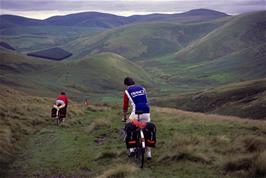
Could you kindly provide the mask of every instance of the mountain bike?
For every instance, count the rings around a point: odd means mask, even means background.
[[[56,124],[59,126],[63,121],[63,117],[61,117],[60,112],[59,113],[60,109],[57,109],[56,114],[56,118],[55,116],[56,122]]]
[[[144,164],[144,158],[146,145],[145,144],[145,139],[143,130],[146,126],[146,123],[141,120],[139,116],[139,114],[138,113],[138,117],[137,121],[133,121],[133,124],[137,126],[137,144],[135,150],[135,155],[134,157],[135,161],[140,168],[143,168]]]
[[[66,115],[66,107],[59,109],[59,106],[61,105],[54,106],[56,105],[54,105],[51,112],[51,116],[55,119],[57,125],[59,125],[63,122]]]

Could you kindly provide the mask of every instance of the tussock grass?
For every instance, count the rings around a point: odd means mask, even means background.
[[[266,175],[266,142],[266,138],[261,136],[253,135],[246,135],[248,136],[239,137],[235,139],[235,140],[231,142],[226,152],[228,155],[225,159],[223,166],[224,171],[228,174],[230,174],[239,177],[265,177]]]
[[[266,151],[263,151],[263,152],[259,154],[257,158],[254,162],[253,164],[254,168],[253,169],[253,173],[252,171],[253,175],[254,175],[258,177],[266,177]]]
[[[265,137],[255,136],[247,136],[245,137],[244,137],[242,141],[244,145],[244,147],[248,150],[246,151],[253,152],[266,150],[266,141]]]
[[[122,178],[129,177],[135,172],[139,169],[138,168],[130,164],[119,164],[117,165],[116,165],[112,167],[111,167],[101,175],[96,178]]]
[[[251,155],[244,155],[236,156],[234,155],[231,159],[227,160],[224,164],[224,171],[228,174],[234,175],[238,177],[265,177],[266,175],[266,151],[263,152],[250,154]]]
[[[91,122],[91,124],[87,127],[85,128],[85,132],[88,133],[90,133],[101,128],[109,128],[110,124],[110,120],[106,119],[107,120],[98,119],[100,120],[95,120]]]
[[[208,164],[210,162],[208,158],[204,155],[202,154],[196,153],[191,149],[188,149],[184,150],[176,150],[176,151],[172,153],[168,153],[163,155],[160,157],[159,157],[157,161],[161,163],[165,163],[175,161],[186,161],[184,160],[195,162],[200,162],[206,164]]]
[[[205,154],[201,153],[197,150],[198,145],[205,141],[198,137],[188,137],[175,135],[170,139],[169,143],[166,143],[165,149],[166,151],[160,156],[159,157],[157,161],[163,163],[168,163],[172,161],[186,161],[184,160],[195,162],[200,162],[206,164],[210,163],[210,158],[208,158]]]
[[[97,156],[95,159],[95,160],[106,159],[111,159],[117,157],[119,154],[119,152],[111,150],[103,152],[102,152],[98,155]]]

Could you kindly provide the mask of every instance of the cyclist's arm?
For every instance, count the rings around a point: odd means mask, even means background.
[[[124,93],[123,100],[123,114],[125,121],[127,118],[127,114],[129,102],[129,99],[126,93]]]

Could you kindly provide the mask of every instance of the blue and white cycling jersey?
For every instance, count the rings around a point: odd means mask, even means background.
[[[127,95],[131,103],[133,109],[132,110],[133,113],[138,114],[146,113],[150,113],[150,108],[147,100],[147,96],[145,88],[139,85],[131,85],[133,86],[129,86],[127,90],[125,92]]]

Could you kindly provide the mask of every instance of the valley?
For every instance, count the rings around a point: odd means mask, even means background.
[[[10,15],[0,15],[0,177],[153,177],[229,177],[266,177],[266,161],[266,124],[266,27],[265,10],[237,15],[228,15],[222,12],[206,9],[195,9],[184,13],[140,15],[125,17],[95,12],[88,12],[58,16],[40,20]],[[151,107],[152,121],[156,124],[158,143],[153,152],[153,160],[145,163],[144,169],[140,170],[127,156],[127,152],[123,140],[122,105],[123,79],[128,76],[132,77],[136,82],[146,88]],[[65,91],[71,100],[66,121],[58,127],[50,116],[50,110],[56,96],[61,91]],[[89,101],[89,105],[84,105],[84,100]]]

